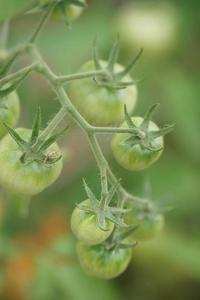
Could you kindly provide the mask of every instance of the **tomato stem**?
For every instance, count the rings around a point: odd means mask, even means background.
[[[38,25],[34,31],[29,41],[29,43],[34,43],[39,35],[39,34],[43,28],[49,16],[56,5],[56,2],[52,2],[54,1],[50,2],[47,8],[47,9],[43,15]]]
[[[109,72],[106,70],[95,70],[93,71],[81,73],[71,74],[73,75],[59,76],[56,80],[56,82],[61,83],[65,83],[69,81],[81,79],[93,77],[99,76],[100,75],[105,76],[109,76]]]

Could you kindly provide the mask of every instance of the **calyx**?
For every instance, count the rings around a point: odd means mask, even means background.
[[[149,131],[149,123],[151,119],[153,112],[155,109],[159,104],[153,104],[149,109],[145,115],[143,119],[143,121],[140,126],[136,126],[128,113],[125,104],[124,109],[125,119],[127,124],[129,128],[132,128],[139,132],[138,133],[137,135],[133,134],[131,134],[120,144],[123,145],[129,144],[132,145],[140,145],[141,148],[147,150],[156,152],[162,150],[162,148],[158,148],[154,147],[152,143],[154,139],[159,138],[157,137],[163,136],[167,134],[173,130],[176,125],[176,123],[175,123],[171,125],[167,125],[163,128],[159,130],[153,131]]]
[[[116,63],[118,59],[119,47],[120,42],[119,39],[119,35],[111,50],[108,62],[106,69],[108,73],[107,76],[98,76],[93,78],[94,81],[97,85],[106,87],[117,90],[127,88],[128,86],[135,85],[144,80],[144,79],[137,80],[128,82],[123,82],[123,77],[124,77],[129,74],[129,73],[139,59],[143,51],[143,49],[142,48],[139,52],[131,62],[124,69],[124,70],[117,73],[114,72],[114,68]],[[97,37],[95,38],[93,49],[93,57],[96,70],[103,70],[98,57]]]
[[[105,219],[107,219],[119,226],[127,228],[131,226],[127,225],[119,215],[120,215],[129,211],[129,209],[125,209],[117,207],[113,207],[109,206],[110,203],[117,189],[118,185],[119,182],[112,186],[108,193],[108,195],[104,199],[102,198],[99,202],[95,196],[88,186],[84,180],[84,187],[88,197],[90,200],[92,205],[82,205],[77,204],[78,208],[84,211],[95,213],[97,215],[97,219],[98,225],[101,230],[105,231],[110,230],[105,228],[104,227]]]
[[[36,161],[40,163],[44,164],[44,166],[49,167],[56,162],[61,159],[61,155],[58,155],[58,153],[50,153],[47,155],[44,154],[45,149],[46,150],[55,142],[65,133],[69,126],[68,124],[63,130],[62,130],[51,136],[47,139],[42,139],[42,133],[40,136],[41,116],[41,111],[39,107],[38,109],[33,123],[32,132],[32,133],[29,141],[26,141],[20,137],[18,133],[7,124],[5,122],[4,124],[8,131],[8,132],[15,141],[20,147],[23,151],[23,153],[21,157],[20,158],[20,163],[25,165],[33,161]]]

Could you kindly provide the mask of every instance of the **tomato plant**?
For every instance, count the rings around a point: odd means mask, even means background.
[[[81,209],[77,207],[72,214],[71,219],[71,227],[72,231],[79,241],[81,241],[89,245],[95,245],[100,243],[104,241],[109,237],[112,232],[114,225],[112,222],[107,219],[104,220],[104,224],[103,225],[105,229],[105,230],[100,229],[98,225],[97,218],[97,214],[95,213],[90,212],[82,210]],[[81,201],[81,205],[92,206],[92,202],[88,199],[82,202]]]
[[[19,145],[15,142],[8,133],[0,142],[0,185],[4,188],[15,194],[31,196],[39,193],[46,188],[56,181],[60,174],[62,169],[62,160],[58,161],[57,163],[50,168],[44,166],[41,162],[33,161],[25,165],[20,163],[20,158],[23,154],[23,152]],[[18,128],[16,131],[24,140],[28,141],[31,136],[31,130],[23,128]],[[46,151],[45,149],[44,155],[48,155],[49,152],[58,152],[59,154],[59,149],[56,143],[53,143]]]
[[[136,84],[142,80],[133,80],[130,75],[130,71],[139,59],[143,50],[141,49],[131,62],[125,67],[118,64],[119,36],[112,47],[108,61],[98,59],[97,39],[95,39],[93,51],[93,61],[86,62],[80,69],[80,73],[59,76],[51,70],[36,47],[36,41],[48,18],[52,13],[56,16],[62,17],[68,25],[72,19],[77,18],[85,5],[85,1],[75,0],[41,0],[39,6],[32,9],[29,13],[42,13],[41,20],[26,43],[20,46],[18,51],[11,49],[8,54],[8,59],[0,70],[0,100],[1,109],[0,121],[4,123],[8,133],[0,142],[0,185],[12,193],[22,196],[33,196],[53,184],[60,174],[62,169],[62,159],[59,148],[56,142],[68,130],[68,123],[62,131],[57,130],[59,123],[65,120],[65,115],[70,115],[86,134],[99,168],[101,189],[100,195],[96,197],[84,181],[84,187],[87,195],[87,199],[78,204],[71,216],[71,227],[74,234],[78,239],[77,251],[81,266],[89,275],[104,279],[111,279],[121,274],[127,267],[131,259],[132,252],[131,248],[138,243],[128,243],[128,239],[138,227],[130,227],[122,217],[130,210],[126,210],[126,203],[129,199],[133,204],[141,205],[141,212],[136,215],[142,226],[139,232],[144,236],[156,234],[162,227],[162,215],[152,213],[144,214],[144,210],[151,207],[151,201],[136,197],[126,191],[111,169],[102,151],[97,138],[96,134],[114,134],[112,145],[114,156],[121,165],[130,170],[140,170],[149,166],[159,158],[163,150],[163,136],[173,129],[175,125],[169,125],[161,129],[150,120],[156,105],[152,105],[143,118],[130,116],[136,104],[137,94]],[[15,98],[18,102],[15,92],[32,70],[36,72],[45,78],[59,100],[61,107],[43,131],[41,128],[41,111],[38,107],[31,130],[24,128],[13,129],[14,123],[14,116],[6,117],[6,111],[4,106],[8,106],[8,113],[14,111],[10,105],[10,101]],[[26,53],[31,59],[31,64],[11,74],[9,72],[19,53],[22,54]],[[106,127],[106,125],[114,125],[123,121],[125,116],[125,122],[119,127]],[[6,46],[5,38],[8,32],[5,26],[3,31],[4,40],[2,44]],[[70,81],[68,92],[63,86]],[[124,232],[120,233],[121,228],[127,228]],[[25,197],[19,197],[20,202]]]
[[[128,265],[131,259],[132,255],[132,248],[118,248],[117,246],[113,249],[106,249],[106,245],[102,244],[93,246],[89,246],[81,242],[78,242],[77,247],[77,254],[82,268],[88,275],[99,278],[104,279],[110,279],[114,278],[118,276],[123,272],[124,272]]]
[[[0,131],[0,138],[2,138],[7,132],[7,131],[4,125],[3,127],[3,122],[4,122],[13,127],[14,126],[15,126],[18,120],[20,111],[20,105],[18,96],[16,91],[13,91],[13,92],[1,100],[0,101],[0,124],[1,122]]]

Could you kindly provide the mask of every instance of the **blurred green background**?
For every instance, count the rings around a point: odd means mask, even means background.
[[[200,36],[200,2],[183,0],[163,1],[88,0],[89,7],[74,24],[71,32],[64,24],[49,21],[38,41],[38,47],[48,63],[58,74],[69,74],[75,72],[88,59],[92,58],[92,46],[95,35],[99,33],[99,45],[102,58],[106,59],[112,44],[119,32],[121,40],[121,49],[119,61],[122,65],[128,63],[141,47],[144,47],[144,54],[131,74],[135,79],[145,77],[145,81],[139,84],[138,102],[134,114],[143,116],[147,108],[152,104],[157,102],[161,104],[154,116],[156,123],[161,126],[167,123],[177,122],[177,128],[165,138],[165,150],[159,161],[146,170],[138,172],[131,172],[124,170],[114,161],[110,148],[110,135],[99,139],[102,148],[115,174],[122,179],[123,186],[136,195],[141,196],[145,178],[149,178],[151,183],[153,199],[157,199],[165,194],[172,193],[172,197],[168,204],[178,206],[177,210],[166,215],[166,225],[163,234],[154,240],[142,243],[133,249],[133,259],[127,271],[116,280],[106,281],[93,279],[84,274],[80,268],[75,255],[75,240],[71,234],[69,226],[69,219],[76,202],[84,200],[86,196],[82,184],[82,178],[85,178],[97,195],[100,191],[98,169],[84,134],[70,118],[70,129],[60,143],[67,158],[61,178],[48,189],[31,199],[29,215],[23,219],[19,211],[18,199],[0,189],[2,221],[0,235],[0,299],[52,300],[56,299],[75,300],[97,299],[111,300],[132,299],[143,300],[200,300],[200,294],[200,174],[199,170],[200,164],[200,103],[199,99],[200,91],[200,62],[199,58]],[[43,77],[32,73],[18,90],[22,106],[22,111],[19,126],[30,127],[36,107],[40,105],[43,113],[43,127],[59,108],[59,103]],[[0,23],[11,17],[8,49],[26,41],[41,16],[23,14],[34,5],[34,1],[20,0],[0,0]],[[15,71],[29,63],[29,58],[20,57],[14,67]]]

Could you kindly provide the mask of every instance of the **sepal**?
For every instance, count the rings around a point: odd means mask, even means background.
[[[17,56],[19,55],[20,51],[15,52],[14,54],[10,59],[3,67],[0,71],[0,79],[4,78],[6,76],[10,69]]]
[[[128,82],[124,82],[122,81],[123,77],[127,75],[139,59],[142,54],[143,50],[142,48],[133,60],[123,71],[116,73],[115,72],[115,65],[117,62],[118,57],[120,40],[119,41],[119,36],[118,34],[117,39],[112,48],[110,52],[108,63],[105,69],[109,72],[110,76],[104,76],[103,78],[101,74],[101,76],[97,76],[93,79],[95,84],[116,90],[124,89],[132,85],[135,85],[144,80],[144,79],[137,80]],[[99,60],[98,53],[97,40],[97,36],[94,41],[93,50],[93,55],[94,63],[96,70],[102,70],[102,68]]]
[[[132,145],[130,146],[140,145],[141,149],[144,149],[153,152],[157,152],[163,150],[163,147],[159,148],[154,147],[153,145],[153,141],[157,138],[161,136],[163,136],[172,131],[176,125],[176,123],[172,124],[173,125],[168,125],[162,129],[157,130],[153,131],[149,131],[149,124],[151,120],[152,116],[153,113],[155,109],[159,104],[153,104],[146,113],[142,122],[141,125],[137,126],[134,123],[131,117],[128,113],[126,108],[126,104],[124,107],[124,113],[126,122],[129,128],[133,128],[137,131],[133,134],[131,133],[119,144],[123,146],[126,145]],[[138,134],[137,132],[138,129]]]

